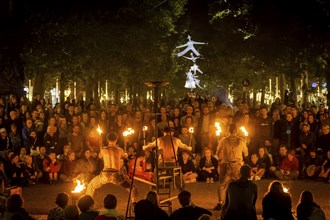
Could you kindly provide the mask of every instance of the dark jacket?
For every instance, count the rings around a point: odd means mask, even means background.
[[[272,219],[270,218],[277,220],[293,220],[294,218],[293,219],[291,208],[292,210],[291,198],[289,194],[288,193],[270,192],[263,198],[262,204],[263,212],[262,216],[264,220]]]
[[[223,208],[223,220],[239,220],[243,219],[248,220],[257,220],[256,210],[255,206],[257,198],[257,185],[251,181],[247,180],[240,179],[229,183],[226,195],[226,201]]]
[[[183,207],[175,211],[170,215],[169,219],[174,220],[198,220],[199,217],[204,214],[211,215],[213,215],[209,211],[203,208],[195,206],[186,206],[188,207]]]

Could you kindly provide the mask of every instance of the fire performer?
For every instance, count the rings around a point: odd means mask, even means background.
[[[99,157],[103,159],[104,167],[100,174],[92,179],[88,185],[86,190],[86,194],[93,197],[95,190],[99,188],[103,185],[109,183],[127,188],[129,190],[130,185],[130,181],[128,176],[124,165],[123,160],[127,158],[128,156],[122,148],[116,146],[116,144],[118,137],[117,133],[112,132],[107,135],[108,146],[106,148],[102,148],[100,151]],[[136,195],[136,191],[134,187],[133,193],[131,199],[134,203]]]
[[[219,200],[217,205],[213,210],[220,210],[223,204],[225,198],[226,192],[227,187],[230,181],[234,180],[238,180],[240,176],[240,168],[244,163],[243,156],[246,157],[248,156],[248,149],[245,140],[237,135],[237,128],[236,124],[229,124],[229,136],[225,137],[220,140],[217,149],[217,153],[215,153],[219,156],[220,168],[219,182],[218,191],[218,198]]]
[[[156,141],[159,148],[162,152],[162,160],[159,160],[159,163],[164,161],[165,166],[176,166],[178,148],[182,148],[180,149],[185,150],[191,151],[192,149],[191,147],[181,142],[181,140],[175,137],[173,137],[174,133],[173,129],[168,127],[164,127],[163,132],[164,136],[159,138],[153,142],[152,142],[147,145],[143,146],[143,150],[151,149],[155,147],[156,147]]]

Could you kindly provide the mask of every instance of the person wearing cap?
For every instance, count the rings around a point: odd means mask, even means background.
[[[230,182],[227,189],[225,203],[223,207],[222,214],[222,220],[239,220],[243,219],[248,220],[257,220],[256,207],[256,203],[258,191],[258,188],[256,184],[249,180],[251,172],[251,168],[247,165],[243,165],[240,169],[240,177],[238,180]]]
[[[95,190],[108,183],[111,183],[118,186],[123,186],[129,189],[130,185],[130,181],[128,176],[127,176],[123,160],[127,159],[128,155],[124,152],[123,148],[117,147],[116,142],[117,144],[118,136],[115,132],[110,132],[106,137],[108,141],[108,146],[100,149],[99,158],[102,158],[104,165],[103,169],[100,174],[92,179],[89,183],[86,190],[86,195],[93,197]],[[132,202],[135,202],[136,196],[136,190],[134,186],[134,188],[131,199]]]
[[[237,135],[237,128],[236,124],[229,124],[229,136],[220,139],[217,149],[217,153],[215,154],[219,156],[220,168],[219,180],[218,193],[218,203],[214,210],[220,210],[223,204],[224,198],[225,200],[226,190],[228,185],[231,180],[235,180],[239,179],[240,175],[240,169],[244,162],[243,160],[248,156],[248,149],[245,140]]]
[[[162,151],[162,155],[159,155],[163,157],[159,159],[159,162],[164,162],[165,166],[167,165],[170,166],[176,165],[178,148],[182,148],[180,149],[185,150],[191,151],[192,149],[191,147],[181,142],[180,138],[173,137],[174,133],[173,129],[168,127],[164,127],[163,132],[164,136],[158,138],[154,141],[144,146],[143,145],[143,150],[148,150],[153,148],[156,147],[156,143],[157,141],[158,149]]]

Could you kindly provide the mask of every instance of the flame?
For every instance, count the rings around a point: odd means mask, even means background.
[[[143,131],[147,131],[148,127],[146,126],[144,126],[143,129]]]
[[[289,188],[283,187],[283,191],[286,193],[288,193],[289,192]]]
[[[76,186],[74,190],[70,192],[75,193],[79,193],[86,188],[86,186],[84,182],[85,181],[76,180],[77,185]]]
[[[127,130],[123,132],[123,136],[125,136],[125,137],[130,135],[133,134],[134,134],[134,130],[132,128],[128,128]]]
[[[222,131],[221,127],[219,122],[215,122],[215,126],[217,130],[216,131],[216,136],[220,136],[220,135]]]
[[[97,130],[100,135],[102,134],[102,131],[99,125],[97,129]]]
[[[246,129],[244,129],[246,128],[242,126],[241,128],[240,126],[240,130],[243,132],[244,136],[246,136],[247,138],[248,134],[248,133]]]
[[[189,133],[194,133],[194,127],[190,127],[189,129]]]

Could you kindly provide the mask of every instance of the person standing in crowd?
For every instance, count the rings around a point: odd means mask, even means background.
[[[291,112],[287,112],[286,114],[286,118],[282,121],[281,126],[281,136],[280,141],[281,143],[286,145],[288,149],[295,149],[299,144],[299,133],[300,135],[299,125],[296,125],[298,124],[294,122],[292,113]]]
[[[325,154],[330,148],[330,126],[327,124],[323,124],[322,127],[322,133],[320,137],[318,137],[316,145],[317,150],[319,154]]]
[[[176,210],[170,215],[169,219],[174,220],[198,220],[201,215],[206,214],[210,215],[211,217],[212,213],[211,212],[203,208],[196,206],[193,204],[192,203],[191,197],[191,193],[187,191],[183,191],[179,193],[178,197],[180,204],[182,207],[177,210]]]
[[[240,219],[249,220],[257,220],[256,207],[256,203],[258,191],[258,188],[256,184],[249,180],[251,172],[251,168],[247,165],[243,165],[240,170],[241,177],[237,180],[229,183],[226,195],[225,203],[222,210],[222,220],[242,220]]]
[[[273,181],[269,186],[269,190],[265,195],[262,201],[262,207],[263,213],[262,215],[264,220],[274,220],[272,219],[281,220],[293,220],[292,210],[291,197],[289,193],[284,192],[284,188],[281,182],[277,181]]]
[[[253,147],[249,150],[253,152],[257,150],[256,147],[258,146],[262,146],[265,140],[268,139],[268,140],[271,139],[272,129],[272,120],[268,115],[268,110],[266,106],[262,106],[259,111],[261,115],[262,116],[257,119],[256,129],[255,133],[258,134],[256,138],[256,141]]]
[[[197,134],[199,138],[199,142],[200,146],[204,147],[208,147],[211,149],[213,148],[212,141],[212,137],[210,134],[210,128],[214,123],[214,119],[213,115],[211,115],[209,108],[206,106],[204,106],[202,110],[203,114],[201,116],[198,121],[198,125],[196,134]]]
[[[237,180],[240,176],[240,169],[244,162],[244,158],[242,157],[247,157],[249,152],[244,139],[243,139],[237,135],[237,129],[236,124],[229,124],[229,136],[221,139],[218,145],[216,155],[219,155],[220,169],[219,181],[218,192],[218,203],[214,210],[221,210],[225,197],[228,184],[232,179]]]
[[[319,205],[314,201],[313,194],[309,191],[303,191],[300,196],[299,202],[296,209],[297,216],[297,220],[309,220],[313,219],[318,220],[326,220],[325,214]]]

